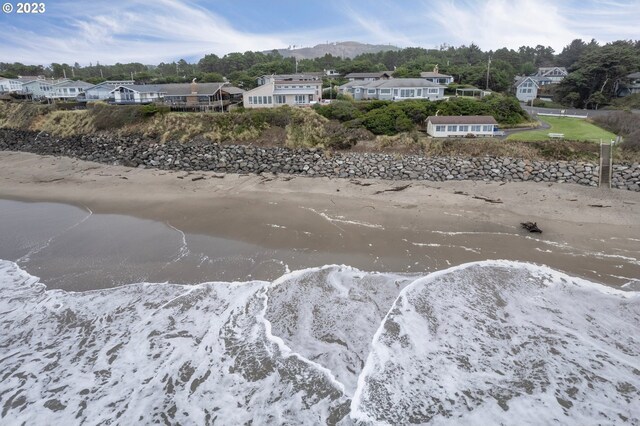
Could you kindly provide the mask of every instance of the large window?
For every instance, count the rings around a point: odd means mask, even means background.
[[[468,132],[469,130],[469,126],[467,125],[460,125],[459,127],[459,131],[462,132]]]
[[[429,94],[437,94],[439,93],[439,89],[437,88],[430,88],[429,90]]]
[[[374,94],[375,96],[376,90],[377,89],[367,89],[367,94]]]
[[[447,131],[450,132],[456,132],[457,130],[457,125],[450,125],[448,126],[447,127]]]
[[[391,89],[380,89],[380,94],[384,94],[388,95],[391,94]]]
[[[307,102],[306,96],[304,95],[295,95],[295,103],[298,104],[303,104]]]
[[[472,125],[471,127],[471,131],[474,132],[480,132],[481,130],[481,125]]]
[[[491,132],[493,130],[493,126],[491,125],[484,125],[483,127],[483,131],[486,132]]]
[[[405,98],[415,97],[415,90],[413,89],[401,89],[400,92],[400,97]]]
[[[286,97],[283,95],[275,95],[274,97],[276,105],[277,104],[285,104],[286,102]]]
[[[435,131],[438,132],[444,132],[446,130],[446,126],[444,125],[436,125],[435,127]]]

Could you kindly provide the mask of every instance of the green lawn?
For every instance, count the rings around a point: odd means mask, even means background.
[[[615,138],[614,134],[590,123],[583,119],[562,117],[540,117],[541,120],[548,123],[551,127],[550,129],[545,129],[528,131],[511,134],[506,138],[509,140],[532,141],[549,140],[548,133],[564,133],[564,139],[571,140],[585,140],[597,142],[601,140],[608,141]]]

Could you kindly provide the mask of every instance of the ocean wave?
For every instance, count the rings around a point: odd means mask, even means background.
[[[13,263],[0,260],[0,424],[99,423],[142,424],[161,422],[188,424],[284,424],[348,424],[359,421],[384,424],[443,423],[559,422],[564,424],[638,422],[640,378],[638,373],[640,293],[612,288],[574,278],[542,266],[506,261],[486,261],[467,264],[418,278],[388,273],[369,273],[345,266],[331,265],[287,273],[275,281],[215,282],[190,285],[139,283],[110,289],[81,292],[51,290]]]

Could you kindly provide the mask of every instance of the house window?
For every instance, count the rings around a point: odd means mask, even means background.
[[[437,88],[430,88],[429,90],[429,94],[439,94],[439,89]]]
[[[284,104],[286,103],[286,99],[284,95],[275,95],[275,103],[280,104]]]
[[[413,89],[401,89],[400,92],[400,97],[405,98],[414,97],[415,95],[415,90]]]
[[[435,131],[438,132],[444,132],[446,130],[446,126],[442,125],[436,125],[435,127]]]
[[[394,96],[398,96],[398,89],[394,89],[393,92]]]
[[[462,132],[468,132],[469,130],[469,126],[467,125],[460,125],[459,127],[459,131]]]
[[[447,127],[447,131],[450,132],[456,132],[457,130],[457,125],[450,125],[448,126]]]
[[[417,89],[416,94],[417,97],[421,97],[422,95],[422,89]]]
[[[481,125],[472,125],[471,127],[471,131],[474,132],[480,132],[481,130]]]
[[[295,95],[295,103],[298,104],[302,104],[306,103],[306,96],[304,95]]]
[[[493,130],[493,126],[491,125],[483,125],[482,131],[483,130],[485,132],[491,132]]]
[[[391,94],[391,89],[380,89],[380,94],[387,94],[387,95]]]
[[[374,94],[376,93],[376,89],[368,89],[367,92],[367,94]]]

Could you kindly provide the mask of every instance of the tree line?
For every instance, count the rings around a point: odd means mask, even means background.
[[[333,68],[342,74],[356,72],[393,71],[394,77],[419,77],[420,72],[432,70],[437,63],[441,73],[452,75],[457,84],[469,85],[505,93],[510,91],[516,76],[533,74],[540,66],[565,66],[571,74],[551,92],[555,100],[567,106],[595,108],[608,104],[625,82],[624,77],[630,73],[640,71],[640,41],[617,41],[601,45],[594,40],[587,42],[576,38],[558,54],[549,46],[523,46],[516,50],[504,48],[493,51],[484,51],[474,44],[456,47],[442,44],[438,49],[412,48],[363,54],[350,59],[328,54],[320,58],[296,60],[292,57],[284,57],[276,50],[269,52],[236,52],[220,56],[210,53],[192,64],[185,60],[149,65],[135,63],[104,65],[98,63],[85,66],[54,63],[47,66],[0,62],[0,76],[13,77],[20,75],[42,75],[52,78],[65,77],[95,83],[107,80],[132,79],[139,83],[161,83],[188,82],[195,78],[202,82],[218,82],[226,80],[247,90],[256,86],[256,76],[300,72],[319,72]],[[340,84],[346,80],[338,78],[331,81],[326,81],[326,85]]]

